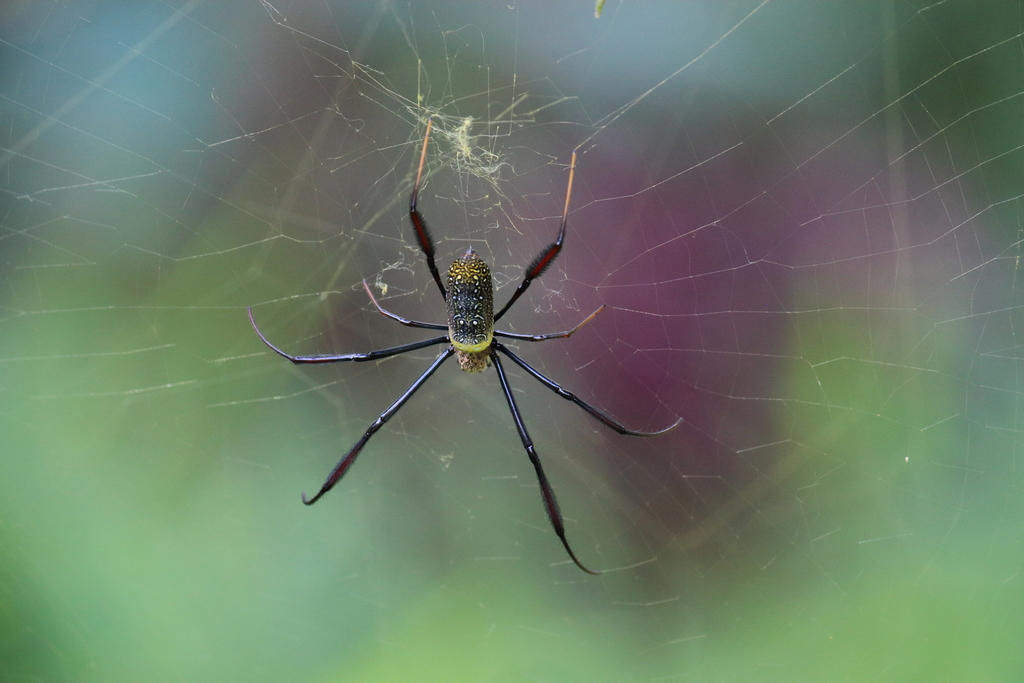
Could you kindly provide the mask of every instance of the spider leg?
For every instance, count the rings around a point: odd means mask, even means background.
[[[417,206],[418,197],[429,137],[432,126],[432,118],[428,117],[417,174],[410,200],[410,217],[418,243],[426,259],[428,268],[444,299],[447,300],[447,293],[442,281],[435,262],[435,250],[433,240],[425,221],[418,211]]]
[[[558,338],[566,338],[572,335],[589,322],[607,306],[602,305],[601,307],[572,329],[564,332],[544,334],[540,335],[531,335],[512,333],[495,330],[493,335],[513,339],[520,341],[535,342]]]
[[[560,512],[554,492],[543,470],[541,463],[514,399],[503,367],[497,353],[492,350],[491,359],[498,374],[501,386],[523,445],[533,465],[541,489],[543,501],[550,521],[556,533],[573,562],[582,570],[594,576],[602,572],[589,569],[581,563],[571,548],[567,540],[562,516]]]
[[[306,505],[312,505],[336,484],[344,475],[354,462],[359,453],[369,440],[405,403],[447,359],[453,355],[454,351],[453,347],[449,346],[438,357],[402,395],[373,422],[363,435],[333,469],[317,494],[308,500],[303,492],[302,499]]]
[[[386,310],[379,305],[364,279],[362,283],[371,301],[377,309],[379,313],[406,326],[418,328],[441,330],[448,330],[448,326],[446,325],[416,321],[411,320],[401,317]]]
[[[262,341],[272,350],[281,356],[296,364],[318,364],[348,361],[360,362],[380,359],[442,343],[449,342],[447,335],[393,347],[362,353],[336,355],[294,356],[290,355],[274,345],[263,335],[256,324],[250,307],[248,307],[248,315],[254,329]]]
[[[555,241],[544,249],[529,265],[525,270],[523,279],[509,300],[504,306],[494,317],[495,321],[499,320],[509,309],[513,304],[528,288],[533,280],[541,276],[559,254],[562,248],[566,229],[568,212],[576,165],[577,154],[574,149],[572,156],[564,208],[558,235]]]
[[[672,430],[682,422],[682,418],[678,418],[674,423],[663,429],[651,432],[631,430],[604,412],[584,401],[574,394],[568,391],[532,367],[504,345],[496,341],[491,342],[496,349],[504,354],[545,386],[561,397],[574,403],[590,414],[608,427],[621,434],[626,435],[645,437],[655,436]]]

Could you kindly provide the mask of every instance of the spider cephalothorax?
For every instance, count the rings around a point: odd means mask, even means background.
[[[260,339],[275,352],[296,364],[316,364],[346,361],[358,362],[375,360],[448,342],[448,346],[396,401],[380,415],[335,466],[317,494],[308,500],[303,493],[303,501],[308,505],[317,501],[343,477],[367,442],[405,403],[448,358],[455,354],[462,370],[478,374],[493,364],[522,443],[534,468],[549,520],[570,558],[583,571],[593,574],[600,572],[589,569],[580,562],[567,541],[562,517],[552,488],[547,478],[512,393],[499,353],[506,357],[559,396],[574,403],[608,427],[623,435],[652,436],[666,432],[680,423],[680,419],[665,429],[653,432],[629,430],[613,418],[574,395],[535,369],[494,337],[499,337],[527,342],[569,337],[603,310],[603,306],[571,330],[556,333],[529,335],[495,330],[494,325],[556,258],[563,245],[576,161],[575,151],[570,165],[568,186],[558,237],[526,267],[522,280],[504,306],[495,315],[493,311],[493,285],[490,270],[486,262],[471,249],[451,265],[445,288],[436,265],[433,240],[417,205],[432,120],[428,118],[417,174],[410,200],[410,217],[416,238],[432,277],[445,301],[448,312],[448,325],[410,320],[385,310],[377,303],[365,281],[363,286],[374,305],[381,314],[409,327],[446,331],[445,335],[403,345],[364,353],[338,355],[292,356],[270,343],[257,327],[250,306],[249,318]]]

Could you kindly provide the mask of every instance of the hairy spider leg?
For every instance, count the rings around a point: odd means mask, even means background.
[[[417,174],[410,200],[409,214],[414,230],[415,235],[421,249],[425,256],[428,268],[444,299],[447,300],[447,294],[435,262],[435,249],[433,240],[426,223],[417,208],[418,197],[427,150],[430,133],[432,126],[432,118],[428,117]]]
[[[370,438],[383,426],[447,359],[454,355],[454,350],[450,345],[438,357],[402,395],[373,422],[363,435],[333,469],[317,494],[308,500],[304,492],[301,499],[307,505],[312,505],[335,485],[346,473]]]
[[[499,320],[510,308],[514,303],[528,288],[534,279],[540,277],[556,258],[562,249],[566,230],[568,214],[577,158],[577,153],[575,149],[572,155],[568,182],[564,207],[557,239],[545,248],[529,265],[524,271],[523,279],[508,301],[494,317],[495,321]]]

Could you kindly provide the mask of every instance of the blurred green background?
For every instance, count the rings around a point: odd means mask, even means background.
[[[3,3],[0,22],[0,681],[1007,681],[1024,679],[1024,540],[1019,287],[1024,103],[1024,6],[1016,2],[607,4],[598,20],[592,3]],[[539,369],[638,430],[684,421],[673,433],[645,441],[618,436],[510,367],[523,413],[561,501],[570,539],[584,563],[616,571],[587,577],[569,563],[548,523],[494,373],[468,377],[449,363],[373,439],[347,477],[314,508],[300,504],[365,428],[437,355],[433,348],[378,363],[297,368],[265,349],[248,324],[249,304],[269,339],[292,353],[351,353],[424,338],[379,316],[365,299],[364,278],[387,308],[411,318],[443,321],[444,307],[412,242],[405,210],[428,113],[436,121],[421,207],[435,234],[441,267],[471,245],[492,264],[503,303],[526,264],[556,234],[572,148],[581,150],[565,252],[501,324],[530,334],[568,329],[603,303],[609,307],[573,339],[516,347]]]

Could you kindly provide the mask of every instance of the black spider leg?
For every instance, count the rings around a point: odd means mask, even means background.
[[[505,338],[514,339],[519,341],[536,342],[559,338],[568,338],[592,320],[599,313],[607,307],[603,305],[571,330],[561,332],[535,335],[531,335],[507,332],[495,330],[492,334]]]
[[[402,395],[373,422],[363,435],[342,459],[335,466],[317,494],[308,500],[303,492],[302,499],[306,505],[312,505],[334,486],[345,474],[368,441],[404,404],[448,358],[454,354],[454,348],[449,346],[438,357]]]
[[[397,315],[383,308],[376,300],[372,292],[364,279],[363,285],[371,301],[377,309],[379,313],[401,324],[409,327],[447,331],[449,329],[447,325],[410,320]]]
[[[494,330],[493,335],[520,341],[535,342],[558,338],[566,338],[572,335],[593,319],[599,313],[607,307],[603,305],[571,330],[560,332],[536,335],[532,335],[500,331]],[[408,327],[439,330],[448,330],[448,325],[411,320],[393,313],[383,308],[377,301],[364,279],[363,285],[370,299],[380,314]]]
[[[556,240],[545,248],[529,265],[524,271],[523,279],[508,301],[494,317],[495,321],[499,320],[528,288],[534,279],[540,277],[556,258],[562,249],[566,229],[569,206],[575,171],[577,155],[575,149],[572,156],[564,208],[559,231]]]
[[[491,360],[498,374],[501,386],[523,445],[534,468],[541,490],[543,500],[548,517],[556,533],[573,562],[582,570],[593,575],[601,574],[600,571],[591,570],[582,564],[571,548],[567,540],[562,516],[553,490],[544,472],[540,460],[512,394],[505,372],[498,355],[495,350],[496,344],[492,347]]]
[[[380,359],[450,341],[446,335],[389,348],[376,350],[364,353],[336,355],[292,356],[274,345],[264,336],[257,326],[252,313],[251,307],[248,307],[248,314],[252,325],[257,334],[266,346],[281,356],[296,364],[318,364],[348,361],[361,362]]]
[[[682,422],[682,418],[678,418],[673,424],[660,430],[650,432],[633,430],[627,428],[608,414],[584,401],[535,369],[514,353],[506,346],[495,340],[492,344],[496,350],[503,353],[532,376],[559,396],[574,403],[608,427],[617,432],[624,435],[647,437],[659,435],[672,430]]]
[[[432,118],[428,118],[417,174],[410,200],[410,208],[409,213],[416,237],[420,247],[425,256],[428,268],[444,299],[447,300],[447,294],[435,262],[435,249],[433,240],[425,221],[417,209],[418,197],[429,137],[432,126]]]

